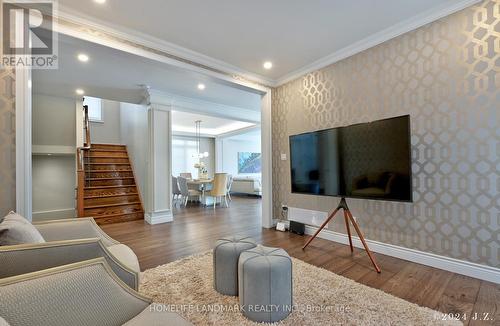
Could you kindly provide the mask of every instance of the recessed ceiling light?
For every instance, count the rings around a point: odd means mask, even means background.
[[[89,60],[89,59],[88,55],[81,53],[80,52],[77,57],[79,61],[84,62],[90,61]]]
[[[201,84],[197,84],[199,85],[197,86],[199,90],[204,90],[206,87],[204,84],[200,83]]]
[[[272,68],[273,66],[272,62],[268,61],[266,61],[265,63],[264,61],[263,67],[268,70]]]
[[[107,1],[105,0],[93,0],[97,3],[99,4],[103,4]]]
[[[76,89],[76,94],[79,95],[84,95],[85,93],[83,89]]]

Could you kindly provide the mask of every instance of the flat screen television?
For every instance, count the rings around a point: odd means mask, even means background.
[[[410,115],[341,127],[323,130],[290,136],[291,193],[357,198],[412,202],[411,153],[410,126]]]

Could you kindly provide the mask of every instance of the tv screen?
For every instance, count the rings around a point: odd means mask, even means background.
[[[403,201],[412,201],[411,166],[410,131],[410,117],[408,115],[388,119],[290,136],[290,156],[292,193],[345,197]]]

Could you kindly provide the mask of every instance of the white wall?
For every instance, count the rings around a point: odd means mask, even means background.
[[[76,142],[75,136],[76,130],[76,125],[75,121],[76,117],[75,104],[75,100],[73,99],[50,96],[37,94],[33,94],[32,103],[32,145],[48,145],[71,146],[75,146]]]
[[[148,150],[148,124],[147,107],[142,105],[138,105],[126,103],[120,103],[120,118],[119,122],[120,126],[120,142],[127,146],[129,156],[135,175],[141,196],[144,198],[146,187],[146,178]]]
[[[35,155],[32,160],[33,168],[32,176],[33,184],[33,220],[64,218],[75,217],[75,158],[72,156],[49,156]]]
[[[91,138],[91,143],[117,144],[121,144],[121,133],[120,128],[121,108],[120,110],[121,103],[113,101],[103,99],[101,103],[102,113],[102,118],[103,122],[90,122]]]
[[[261,153],[261,138],[258,132],[253,132],[250,134],[224,138],[220,139],[220,143],[221,153],[219,153],[221,158],[219,161],[221,165],[218,169],[218,171],[228,173],[234,176],[238,175],[251,176],[260,176],[260,173],[256,174],[238,174],[238,152],[250,152]]]
[[[33,220],[75,217],[75,176],[76,172],[74,152],[71,151],[72,146],[76,152],[76,122],[75,99],[63,98],[38,94],[33,94],[32,142],[34,147],[55,148],[64,146],[69,148],[69,155],[34,155],[32,161],[33,213]]]

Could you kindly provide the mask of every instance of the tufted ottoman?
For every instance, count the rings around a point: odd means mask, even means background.
[[[243,313],[249,319],[256,322],[277,322],[287,317],[292,310],[293,303],[292,296],[292,260],[284,249],[259,246],[258,247],[242,252],[240,256],[238,265],[239,285],[239,298]]]
[[[254,248],[256,245],[255,241],[251,238],[247,237],[239,237],[229,237],[217,240],[213,253],[214,285],[215,290],[222,294],[235,296],[238,295],[238,260],[241,252],[245,250]]]

